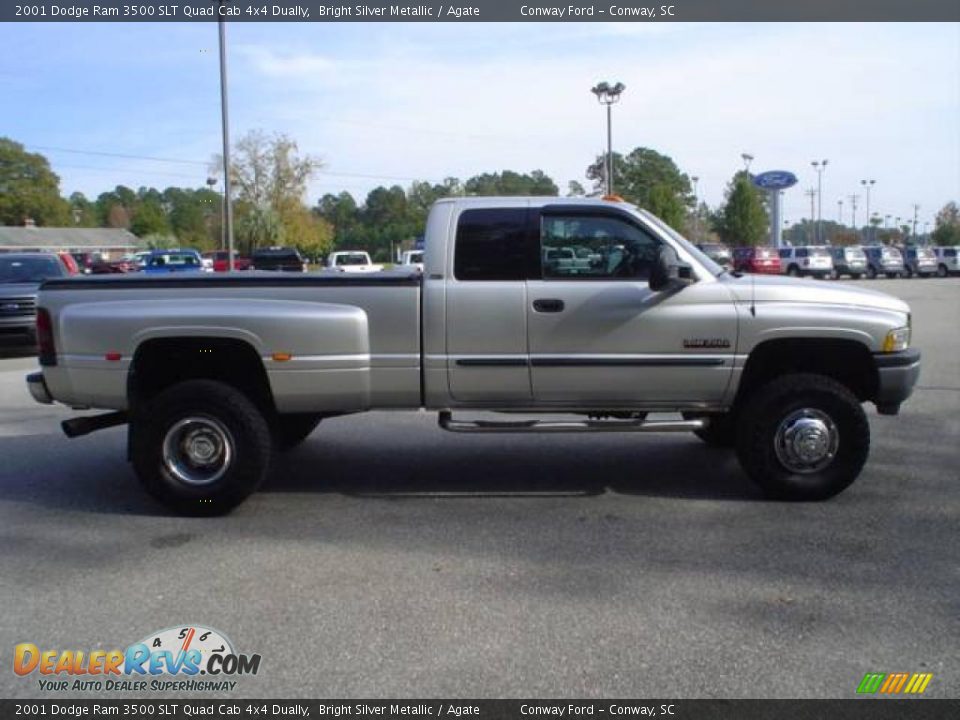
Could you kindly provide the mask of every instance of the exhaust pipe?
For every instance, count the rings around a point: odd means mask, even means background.
[[[129,421],[126,411],[117,411],[95,416],[74,418],[63,421],[61,425],[64,434],[69,438],[74,438],[107,428],[125,424]]]

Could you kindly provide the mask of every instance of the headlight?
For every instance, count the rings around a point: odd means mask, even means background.
[[[887,333],[883,345],[883,352],[895,352],[907,349],[909,346],[911,332],[909,326],[892,330]]]

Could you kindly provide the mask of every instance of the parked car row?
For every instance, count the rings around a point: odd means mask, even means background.
[[[718,243],[702,243],[697,246],[713,260],[728,270],[741,273],[784,274],[796,277],[837,278],[844,276],[873,279],[881,275],[891,278],[945,276],[959,274],[957,247],[899,246],[872,245],[852,246],[791,246],[776,248],[769,246],[736,247],[731,251]]]

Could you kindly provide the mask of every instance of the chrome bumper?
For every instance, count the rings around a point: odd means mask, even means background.
[[[26,379],[28,389],[31,395],[36,402],[44,404],[53,404],[53,398],[46,385],[42,372],[35,372],[28,375]]]

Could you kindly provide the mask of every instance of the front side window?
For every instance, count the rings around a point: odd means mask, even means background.
[[[613,217],[566,215],[544,215],[541,222],[541,265],[543,278],[586,279],[608,279],[647,280],[660,249],[660,242],[637,226]]]
[[[530,248],[527,238],[527,208],[492,208],[467,210],[461,213],[458,222],[454,255],[454,275],[458,280],[477,281],[497,281],[526,280],[530,266]]]

